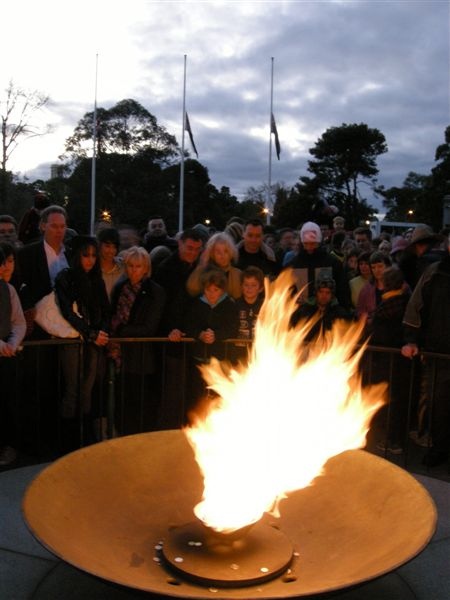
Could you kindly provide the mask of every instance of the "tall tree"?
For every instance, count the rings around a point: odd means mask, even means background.
[[[37,90],[31,91],[22,88],[10,80],[5,92],[4,97],[0,99],[1,139],[2,146],[1,150],[0,179],[0,204],[4,205],[6,201],[8,179],[7,174],[7,165],[12,154],[22,140],[44,135],[50,132],[52,128],[50,124],[42,125],[38,119],[38,115],[49,102],[49,96]]]
[[[366,184],[373,192],[377,191],[376,185],[378,170],[376,162],[377,157],[388,150],[385,137],[378,129],[370,128],[365,123],[355,124],[345,124],[327,129],[309,152],[316,159],[308,161],[308,169],[314,176],[323,198],[330,204],[336,205],[345,218],[348,227],[354,227],[362,219],[367,217],[367,213],[375,210],[365,200],[360,190],[360,183]]]
[[[179,151],[175,137],[168,133],[165,128],[157,123],[157,118],[136,101],[131,99],[126,99],[119,102],[110,109],[98,108],[97,113],[96,136],[96,154],[99,159],[104,155],[113,153],[131,155],[145,153],[149,159],[168,163]],[[66,141],[64,158],[68,158],[76,162],[86,158],[92,150],[94,112],[87,112],[79,122],[72,135]]]

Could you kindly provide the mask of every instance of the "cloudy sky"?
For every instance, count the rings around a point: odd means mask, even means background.
[[[12,157],[8,168],[31,178],[49,178],[49,167],[63,151],[65,141],[85,112],[92,110],[95,96],[95,65],[98,52],[98,105],[107,108],[127,97],[139,101],[181,142],[183,74],[184,55],[187,55],[187,108],[200,160],[208,169],[214,186],[228,185],[233,193],[242,198],[249,186],[259,186],[268,180],[269,117],[271,57],[274,57],[274,111],[282,148],[281,161],[273,160],[272,179],[290,186],[307,173],[308,151],[327,128],[345,123],[364,123],[383,131],[390,151],[379,159],[379,182],[387,186],[401,185],[410,170],[428,174],[434,163],[434,153],[450,123],[449,0],[288,1],[157,2],[138,0],[65,3],[48,1],[30,2],[9,0],[3,9],[1,41],[0,90],[4,89],[11,78],[23,88],[41,90],[52,98],[44,119],[54,125],[54,134],[22,143]],[[370,195],[366,197],[373,205],[380,206]]]

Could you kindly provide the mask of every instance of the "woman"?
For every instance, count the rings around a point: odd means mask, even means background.
[[[165,302],[165,293],[163,288],[150,279],[151,273],[151,261],[148,253],[143,247],[133,246],[124,252],[125,278],[118,281],[112,292],[112,327],[111,332],[113,337],[142,338],[152,337],[157,334]],[[127,391],[126,405],[127,411],[126,418],[121,428],[124,433],[136,432],[136,430],[155,428],[158,405],[157,401],[158,395],[155,390],[155,382],[153,376],[155,372],[155,356],[152,343],[123,343],[111,342],[108,348],[110,357],[114,360],[117,370],[121,370],[124,380],[122,389]]]
[[[351,293],[351,301],[353,309],[357,307],[359,295],[362,289],[368,281],[370,281],[372,276],[369,262],[370,258],[370,252],[363,252],[358,255],[357,262],[357,275],[349,280],[349,284]]]
[[[99,245],[99,259],[102,276],[104,281],[109,300],[110,299],[112,290],[115,284],[124,273],[124,267],[122,261],[117,257],[120,246],[120,237],[118,231],[113,228],[106,228],[101,230],[97,233],[97,237]]]
[[[92,407],[92,391],[103,356],[102,348],[106,346],[109,340],[110,307],[98,259],[98,245],[95,237],[85,236],[76,236],[71,241],[71,256],[70,267],[62,270],[55,279],[55,293],[63,316],[79,333],[85,344],[82,350],[83,359],[80,389],[80,410],[84,423],[84,443],[90,443],[95,440],[93,426],[95,417],[99,417],[99,407]],[[79,370],[80,348],[76,345],[68,345],[61,346],[60,354],[65,384],[61,413],[67,432],[67,450],[75,442],[76,428]]]
[[[381,302],[384,291],[383,274],[386,268],[392,265],[388,256],[380,252],[376,251],[370,255],[369,261],[371,274],[371,278],[362,288],[358,300],[356,309],[358,318],[365,317],[367,320],[367,325],[370,325],[376,308]]]
[[[218,232],[211,237],[208,241],[200,259],[200,263],[190,276],[187,282],[187,290],[191,296],[199,296],[202,292],[201,276],[207,270],[214,267],[220,269],[226,274],[227,280],[226,293],[235,300],[241,296],[241,270],[233,266],[238,256],[238,250],[231,237],[227,234],[223,232]]]

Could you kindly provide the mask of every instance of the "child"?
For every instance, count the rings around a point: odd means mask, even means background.
[[[193,345],[191,363],[192,367],[190,403],[196,402],[205,391],[205,387],[198,369],[199,365],[208,363],[211,357],[215,357],[219,360],[224,360],[227,356],[227,349],[224,340],[237,337],[237,311],[235,302],[226,293],[227,280],[226,275],[222,270],[212,268],[203,272],[201,276],[201,285],[204,292],[193,301],[184,330],[187,336],[195,338],[197,342]]]
[[[21,305],[15,289],[8,282],[11,276],[12,272],[8,265],[6,253],[0,247],[0,380],[2,384],[2,392],[0,396],[0,466],[5,466],[15,462],[17,455],[17,442],[15,417],[13,408],[15,401],[15,372],[16,366],[14,362],[17,351],[25,335],[26,325]]]
[[[257,267],[251,266],[245,269],[241,275],[241,297],[236,301],[236,305],[238,314],[238,330],[237,337],[244,340],[253,340],[256,323],[260,310],[264,300],[264,274],[262,270]],[[247,343],[236,343],[234,347],[234,358],[241,362],[246,362],[250,345]]]
[[[331,330],[334,322],[338,319],[343,319],[349,321],[353,319],[351,313],[339,304],[335,295],[335,282],[332,278],[326,277],[318,279],[315,285],[315,296],[299,306],[291,316],[290,325],[294,327],[302,320],[309,320],[314,317],[317,321],[308,332],[305,337],[305,341],[309,342],[317,339],[323,332]]]

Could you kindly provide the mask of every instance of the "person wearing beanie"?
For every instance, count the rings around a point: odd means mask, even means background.
[[[285,268],[292,269],[297,291],[301,293],[298,300],[302,303],[313,298],[315,293],[315,284],[318,278],[325,275],[334,280],[336,287],[336,297],[340,305],[349,310],[351,305],[349,284],[344,272],[342,264],[336,257],[332,255],[321,245],[322,239],[322,231],[317,223],[310,221],[303,224],[300,230],[301,249],[287,264]]]
[[[105,228],[98,231],[97,236],[99,247],[99,260],[103,281],[104,281],[108,297],[110,299],[114,285],[124,274],[124,268],[122,260],[118,256],[120,245],[120,235],[116,228]]]

